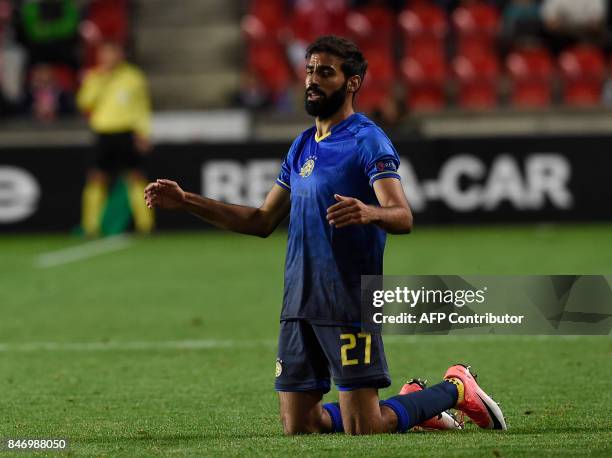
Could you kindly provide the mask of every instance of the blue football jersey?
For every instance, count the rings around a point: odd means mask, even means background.
[[[381,275],[383,268],[383,254],[386,237],[385,231],[375,225],[354,225],[339,229],[329,225],[326,217],[328,208],[336,202],[334,194],[357,198],[366,204],[379,205],[372,186],[376,180],[390,177],[398,179],[399,157],[391,142],[382,130],[364,115],[356,113],[334,126],[330,135],[316,140],[316,126],[306,130],[296,138],[283,161],[277,184],[290,191],[291,206],[285,267],[284,296],[281,320],[302,319],[321,324],[354,324],[360,322],[360,275]]]

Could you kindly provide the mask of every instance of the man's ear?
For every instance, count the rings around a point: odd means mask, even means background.
[[[351,93],[354,93],[358,91],[360,87],[362,82],[361,77],[357,75],[352,75],[348,80],[347,87],[347,91]]]

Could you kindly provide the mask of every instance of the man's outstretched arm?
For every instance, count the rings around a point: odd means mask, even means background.
[[[257,208],[224,203],[195,194],[183,191],[177,183],[171,180],[160,179],[148,185],[145,190],[145,202],[150,209],[156,208],[187,211],[220,228],[240,233],[265,237],[271,234],[284,218],[288,215],[290,207],[290,193],[279,185],[275,184],[268,194],[262,206]]]

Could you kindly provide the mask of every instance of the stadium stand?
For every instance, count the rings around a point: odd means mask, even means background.
[[[359,98],[359,108],[365,111],[375,111],[387,102],[389,97],[399,97],[410,111],[438,111],[455,107],[468,110],[491,110],[507,106],[522,109],[546,108],[559,104],[570,106],[595,106],[600,103],[605,76],[601,44],[591,45],[592,51],[575,52],[568,46],[557,49],[558,39],[545,32],[541,7],[548,8],[548,17],[561,6],[553,8],[545,2],[530,0],[489,1],[485,0],[438,1],[432,0],[408,0],[400,3],[400,11],[395,11],[399,2],[361,1],[355,6],[349,2],[335,1],[329,10],[314,0],[281,3],[274,10],[274,20],[268,20],[268,29],[285,32],[275,35],[277,65],[283,65],[282,53],[290,59],[294,84],[301,82],[303,52],[306,45],[315,35],[345,32],[361,46],[370,62],[370,72]],[[274,92],[279,85],[277,76],[270,72],[261,81]],[[587,67],[597,66],[597,75],[588,73]],[[291,83],[285,79],[287,73],[283,69],[283,86],[289,87]],[[575,38],[580,48],[586,37]],[[398,83],[403,91],[393,90]],[[250,37],[248,47],[255,39]],[[562,84],[557,84],[559,74]],[[567,66],[579,68],[573,71]]]
[[[15,59],[9,58],[6,44],[22,46],[27,57],[21,80],[21,97],[28,93],[33,64],[51,64],[55,81],[62,90],[73,94],[83,69],[93,65],[96,46],[106,38],[128,45],[136,62],[148,72],[156,109],[207,109],[234,106],[269,112],[296,113],[301,110],[304,52],[309,42],[323,34],[347,35],[361,46],[369,62],[369,72],[357,100],[358,109],[374,114],[395,103],[414,114],[462,110],[542,109],[604,107],[604,88],[609,88],[610,33],[605,21],[610,14],[606,1],[588,0],[581,12],[576,1],[554,0],[326,0],[246,0],[229,8],[223,0],[183,0],[179,7],[163,0],[49,0],[12,2],[0,0],[0,42],[4,44],[0,64],[6,82],[8,74],[17,75]],[[20,113],[21,98],[8,110],[7,98],[1,95],[2,114]],[[41,24],[60,24],[52,36],[39,37],[37,32]],[[10,92],[3,86],[0,94]]]

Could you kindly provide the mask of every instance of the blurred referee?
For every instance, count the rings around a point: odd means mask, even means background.
[[[146,178],[142,168],[143,156],[152,150],[149,140],[150,128],[151,105],[145,77],[139,69],[126,62],[123,47],[116,42],[106,41],[101,44],[98,53],[98,65],[87,73],[77,96],[78,107],[88,116],[90,125],[96,135],[97,153],[94,166],[89,170],[82,197],[82,227],[86,235],[92,237],[100,235],[102,215],[107,196],[107,191],[110,179],[118,174],[125,174],[129,192],[129,199],[136,230],[140,233],[150,233],[154,225],[154,215],[144,204],[142,197],[146,183]]]

